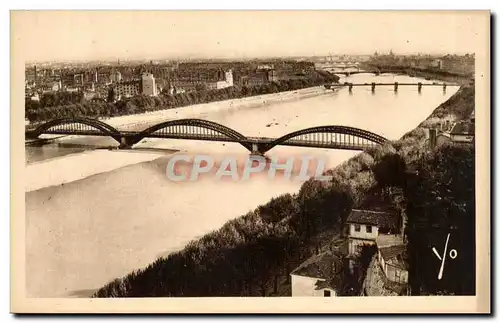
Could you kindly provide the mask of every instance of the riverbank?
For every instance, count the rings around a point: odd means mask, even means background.
[[[285,194],[241,217],[227,223],[219,229],[191,243],[185,248],[156,261],[146,268],[135,272],[123,278],[117,279],[100,289],[94,296],[99,297],[184,296],[268,296],[273,294],[273,286],[289,275],[291,269],[328,243],[328,239],[317,239],[327,230],[340,232],[346,217],[352,207],[360,202],[377,184],[373,170],[382,161],[384,156],[396,152],[404,157],[409,163],[417,161],[426,150],[426,134],[423,121],[418,127],[404,135],[402,139],[393,143],[393,146],[380,147],[369,152],[359,154],[329,172],[333,177],[333,181],[327,184],[313,180],[304,183],[298,194]],[[470,110],[474,105],[474,89],[464,85],[457,93],[435,110],[453,114],[456,109],[463,109],[464,103]],[[437,114],[433,112],[430,117],[436,118]]]

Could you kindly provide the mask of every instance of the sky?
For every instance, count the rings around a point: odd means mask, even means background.
[[[485,12],[441,12],[319,11],[114,11],[13,11],[11,15],[11,42],[14,54],[18,53],[28,61],[146,59],[221,58],[229,59],[278,56],[307,56],[337,54],[368,54],[393,50],[396,54],[421,53],[441,54],[452,53],[462,54],[475,52],[488,36],[484,33]]]

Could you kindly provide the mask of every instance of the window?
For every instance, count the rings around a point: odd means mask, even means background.
[[[354,227],[354,228],[356,232],[360,232],[361,227],[360,226],[359,224],[355,224]]]
[[[395,280],[398,282],[402,281],[401,280],[401,274],[400,270],[396,269],[395,270]]]
[[[372,226],[371,225],[367,225],[366,227],[366,231],[367,233],[371,233],[372,231]]]
[[[324,290],[324,297],[331,297],[331,291],[328,290]]]

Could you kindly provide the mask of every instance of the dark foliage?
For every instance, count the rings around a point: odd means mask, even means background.
[[[377,182],[380,187],[403,186],[405,182],[406,172],[406,163],[401,155],[394,153],[388,153],[375,162],[372,168],[375,178]]]
[[[406,192],[408,221],[408,228],[407,233],[409,241],[410,265],[410,280],[413,294],[448,294],[471,295],[475,294],[475,189],[474,166],[474,146],[443,145],[434,153],[429,153],[419,162],[417,170],[418,174],[412,178]],[[438,280],[438,273],[442,262],[434,254],[430,248],[435,247],[442,256],[448,234],[450,234],[446,261],[442,280]],[[456,250],[458,255],[455,259],[451,259],[449,254],[452,249]]]

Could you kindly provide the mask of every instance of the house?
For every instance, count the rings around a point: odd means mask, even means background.
[[[368,244],[369,245],[375,244],[378,236],[382,234],[389,234],[394,235],[400,233],[400,222],[398,218],[398,214],[394,211],[390,210],[378,211],[380,210],[357,209],[353,209],[346,222],[349,228],[349,256],[353,256],[357,255],[360,246]]]
[[[458,122],[455,124],[450,132],[450,136],[452,141],[454,142],[461,143],[469,143],[473,142],[474,138],[475,130],[475,124],[471,122],[467,121],[463,121],[465,122]]]
[[[51,86],[50,90],[55,92],[61,90],[62,88],[62,82],[60,81],[56,82],[53,82]]]
[[[443,60],[441,59],[435,59],[435,60],[431,62],[431,67],[433,67],[439,69],[443,69]]]
[[[308,259],[290,273],[291,277],[292,296],[306,296],[329,297],[335,297],[339,292],[341,287],[343,266],[341,256],[331,251],[327,251],[322,253],[314,255]]]
[[[408,283],[408,264],[406,250],[406,246],[400,236],[387,235],[383,235],[376,238],[377,250],[377,259],[387,279],[394,282],[401,283]]]
[[[381,267],[387,279],[399,283],[408,283],[408,265],[406,253],[406,245],[398,245],[396,246],[386,247],[382,248],[378,247],[378,260]]]
[[[408,264],[406,250],[406,246],[400,237],[396,236],[381,236],[377,238],[377,257],[379,264],[388,280],[399,283],[408,283]]]

